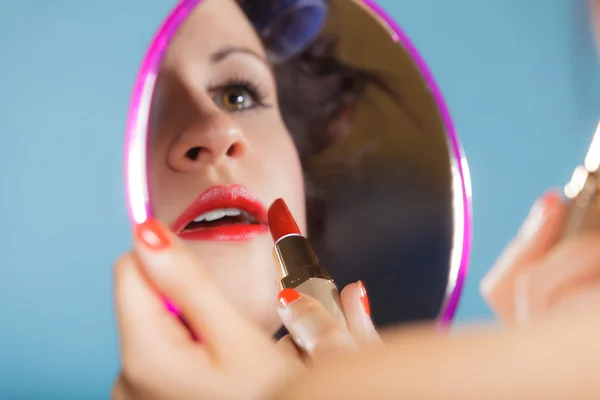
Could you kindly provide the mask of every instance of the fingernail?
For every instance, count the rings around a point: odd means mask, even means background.
[[[301,295],[295,290],[294,289],[286,288],[281,291],[278,296],[279,303],[284,307],[288,305],[296,300],[300,298]]]
[[[364,310],[369,317],[371,314],[370,304],[366,289],[362,281],[358,281],[358,286],[359,298],[364,309]]]
[[[520,230],[519,235],[522,238],[526,240],[534,236],[543,224],[548,209],[561,199],[560,198],[556,191],[549,191],[537,200],[532,207],[530,212]]]
[[[166,229],[159,222],[152,218],[150,218],[135,227],[135,234],[139,241],[151,250],[158,251],[166,249],[171,245]]]

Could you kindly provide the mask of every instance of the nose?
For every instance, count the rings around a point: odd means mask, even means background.
[[[176,139],[172,145],[167,156],[167,162],[169,167],[179,172],[190,172],[204,168],[211,165],[215,166],[229,160],[239,159],[248,151],[248,144],[239,125],[224,112],[215,110],[208,115],[204,115],[183,131]]]

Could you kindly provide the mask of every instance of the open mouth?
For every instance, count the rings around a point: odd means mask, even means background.
[[[182,238],[189,240],[208,240],[237,241],[248,240],[268,232],[267,214],[265,208],[259,200],[251,195],[247,189],[239,185],[225,186],[221,185],[210,188],[198,196],[173,224],[171,229]]]
[[[257,218],[248,211],[237,208],[224,208],[208,211],[203,213],[193,220],[188,223],[180,232],[187,232],[230,225],[260,225]]]

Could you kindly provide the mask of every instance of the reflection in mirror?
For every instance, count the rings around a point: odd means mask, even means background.
[[[198,0],[182,2],[165,22],[145,60],[134,95],[128,130],[127,173],[130,209],[134,221],[139,222],[151,215],[167,224],[199,254],[225,292],[239,309],[266,329],[275,332],[280,324],[273,302],[277,295],[278,274],[272,260],[272,242],[266,223],[266,208],[278,197],[284,198],[305,235],[311,240],[321,264],[331,273],[340,288],[359,279],[368,287],[373,319],[377,325],[436,319],[448,322],[454,314],[467,266],[470,237],[470,203],[468,171],[442,98],[416,51],[393,22],[373,3],[359,0],[303,1]]]

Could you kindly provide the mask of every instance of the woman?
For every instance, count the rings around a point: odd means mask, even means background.
[[[322,149],[331,140],[344,133],[349,111],[371,79],[369,74],[338,64],[332,56],[331,41],[317,41],[292,62],[278,65],[276,75],[265,48],[246,14],[254,15],[253,2],[236,2],[232,0],[209,0],[196,7],[171,42],[162,64],[152,109],[149,161],[149,179],[155,219],[136,227],[135,250],[121,259],[116,268],[117,310],[121,340],[122,373],[115,389],[116,397],[177,398],[200,391],[208,398],[260,398],[296,369],[300,357],[288,336],[275,345],[271,338],[283,321],[307,349],[311,361],[379,342],[369,315],[369,305],[364,286],[359,282],[349,285],[340,293],[349,327],[340,326],[314,301],[289,291],[279,295],[280,309],[278,314],[277,277],[271,254],[273,243],[266,226],[265,207],[277,198],[283,197],[305,233],[309,222],[317,222],[317,213],[307,214],[301,159]],[[277,82],[277,77],[286,76],[292,68],[303,84],[321,89],[301,91],[306,98],[293,98],[291,103],[279,100],[280,92],[290,95],[285,81]],[[169,299],[177,307],[187,327],[165,311],[156,293]],[[187,384],[180,381],[182,370],[190,374]],[[212,375],[214,365],[226,367],[223,371]],[[313,104],[301,110],[297,105]]]
[[[359,100],[367,83],[377,81],[367,73],[340,64],[334,59],[330,41],[323,37],[291,62],[272,64],[271,57],[246,15],[255,15],[260,1],[239,2],[207,0],[196,7],[171,43],[162,63],[153,104],[149,159],[149,180],[154,216],[177,232],[211,269],[213,275],[238,309],[269,332],[274,332],[281,325],[274,311],[276,272],[272,267],[272,241],[266,229],[265,208],[278,197],[284,198],[303,231],[314,241],[318,232],[318,207],[311,196],[307,198],[303,165],[306,158],[320,151],[337,137],[344,134],[346,126],[338,122],[346,119],[351,106]],[[252,293],[242,294],[239,289],[243,286]],[[348,288],[358,292],[359,284]],[[229,207],[231,216],[222,216]],[[288,78],[293,70],[295,82]],[[309,213],[305,207],[308,199]]]
[[[121,259],[116,268],[116,295],[122,346],[123,374],[115,389],[115,398],[265,398],[285,385],[302,367],[294,348],[289,341],[279,342],[279,349],[270,341],[269,328],[277,326],[276,316],[259,310],[268,310],[269,297],[262,297],[262,308],[243,300],[253,300],[255,287],[244,282],[228,287],[218,268],[221,258],[207,247],[193,251],[156,221],[150,221],[136,229],[135,251]],[[548,358],[536,357],[537,364],[523,364],[518,357],[544,339],[572,338],[577,351],[559,345],[554,348],[570,350],[561,354],[537,352],[555,359],[561,368],[579,360],[562,356],[581,356],[594,350],[583,330],[570,331],[565,323],[553,332],[536,330],[499,337],[495,335],[460,338],[428,337],[427,332],[418,331],[416,335],[401,333],[390,349],[357,359],[348,372],[339,366],[330,372],[352,379],[351,383],[334,380],[324,372],[327,364],[315,369],[286,392],[302,398],[311,390],[330,395],[332,388],[338,396],[361,394],[360,389],[393,389],[398,394],[411,395],[407,385],[394,377],[403,376],[413,383],[414,396],[425,398],[424,391],[438,388],[438,395],[458,390],[457,380],[436,381],[436,385],[425,386],[417,377],[434,379],[436,370],[447,377],[465,377],[477,373],[482,377],[479,388],[471,398],[482,398],[490,389],[490,378],[497,378],[496,372],[520,374],[528,371],[515,369],[515,363],[532,368],[548,366]],[[504,284],[509,289],[497,297],[496,308],[507,321],[518,321],[514,283],[523,271],[562,271],[568,261],[575,271],[590,271],[589,265],[600,265],[595,237],[584,237],[560,244],[555,250],[549,250],[552,239],[552,221],[558,221],[564,206],[555,196],[550,196],[535,212],[517,240],[499,265],[501,273],[487,281],[487,294]],[[350,352],[363,344],[376,342],[376,334],[370,325],[357,288],[350,286],[341,293],[350,328],[346,330],[336,325],[311,298],[288,293],[281,297],[279,315],[289,329],[313,350],[310,355],[316,362],[338,352]],[[526,309],[528,318],[545,315],[554,309],[554,300],[556,293],[577,292],[581,287],[582,279],[574,279],[575,285],[564,285],[565,275],[555,275],[543,291],[524,290],[525,299],[535,299]],[[177,319],[166,313],[156,292],[172,300],[179,308],[193,335],[201,338],[202,344],[195,342]],[[237,160],[248,154],[243,140],[220,142],[226,156]],[[200,151],[185,158],[167,158],[181,174],[198,165]],[[383,366],[394,368],[387,385],[375,385],[365,374]],[[513,398],[517,390],[528,386],[504,385],[495,389],[494,398]],[[303,215],[302,202],[291,199],[295,189],[284,186],[281,193],[289,202],[296,215]],[[448,375],[447,365],[465,356],[467,369],[452,368],[460,375]],[[215,158],[211,147],[194,145],[215,164],[229,158]],[[247,265],[246,258],[228,251],[229,261]],[[541,389],[556,389],[562,381],[552,378]],[[589,374],[579,374],[581,381],[571,380],[572,388],[589,381]],[[595,336],[594,319],[575,326],[589,328]],[[482,374],[485,360],[496,366],[489,374]],[[404,359],[418,360],[418,364],[397,363],[399,354]],[[594,363],[577,362],[582,368],[593,371]],[[299,168],[287,170],[301,182]],[[236,137],[236,130],[223,129],[229,134],[215,137]],[[182,152],[163,150],[163,155],[188,153]],[[223,176],[217,168],[212,168],[212,176]],[[232,12],[239,9],[231,8],[227,15],[229,22],[233,17]],[[243,95],[242,107],[252,104]],[[278,151],[290,144],[282,139]],[[170,213],[156,212],[168,221]],[[243,255],[244,243],[229,243],[238,246]],[[179,201],[173,194],[165,203]],[[270,198],[270,193],[260,193],[267,202]],[[553,391],[561,399],[566,392]],[[385,379],[389,374],[370,374]],[[193,70],[182,77],[194,77]],[[177,188],[186,187],[186,182],[180,182]],[[197,10],[207,10],[208,2]],[[274,117],[273,127],[281,123]],[[494,351],[493,346],[500,346],[501,352]],[[514,363],[505,363],[509,355]],[[229,96],[212,96],[221,100]],[[249,96],[254,102],[259,96]],[[161,147],[157,138],[156,149]]]

